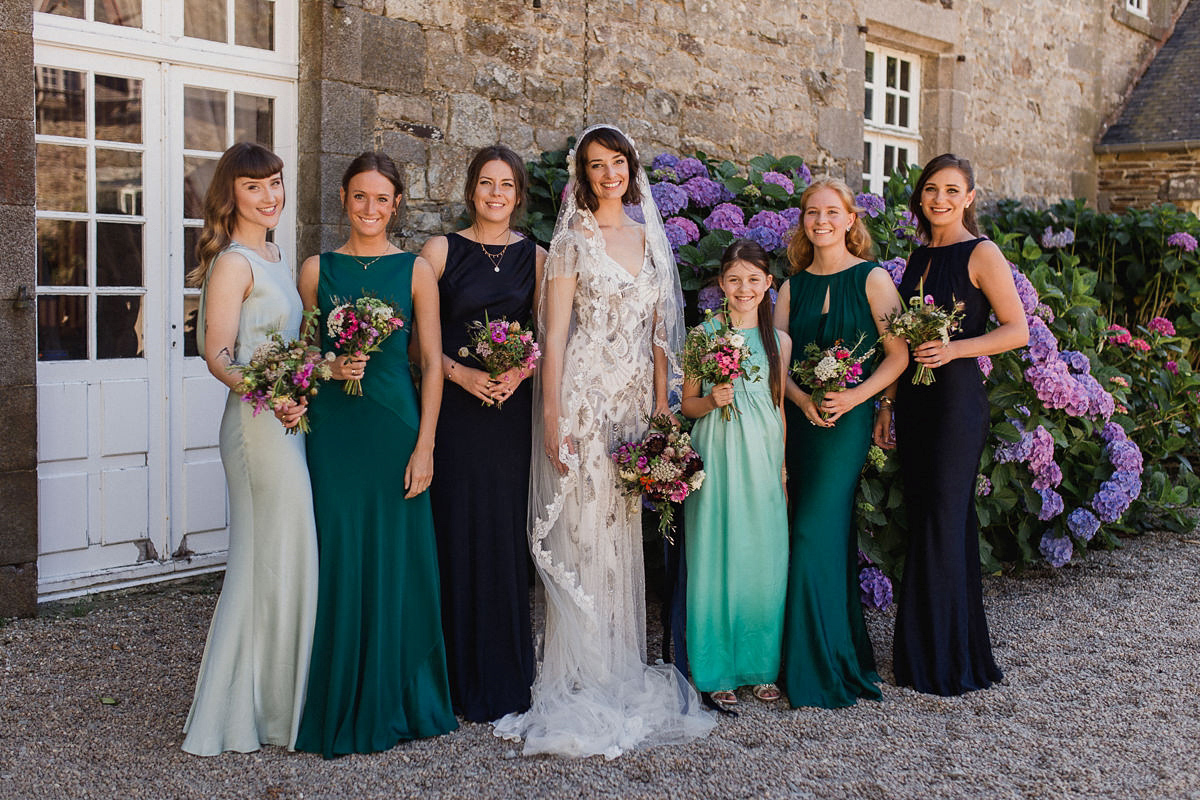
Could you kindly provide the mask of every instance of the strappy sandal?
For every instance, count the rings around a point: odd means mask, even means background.
[[[737,705],[738,701],[736,694],[733,690],[719,690],[708,693],[711,701],[722,710],[727,710]]]
[[[772,683],[756,684],[752,689],[753,695],[759,700],[763,702],[773,702],[779,700],[781,696],[780,691],[776,685]]]

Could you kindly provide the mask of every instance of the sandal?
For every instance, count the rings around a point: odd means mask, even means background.
[[[753,695],[759,700],[763,702],[773,702],[779,700],[781,696],[780,691],[776,685],[772,683],[764,683],[756,685],[752,688]]]
[[[737,696],[733,690],[717,690],[709,693],[710,698],[715,705],[724,710],[736,705],[738,702]]]

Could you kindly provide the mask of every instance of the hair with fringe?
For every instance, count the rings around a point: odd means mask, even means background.
[[[918,234],[925,243],[931,243],[931,225],[921,206],[921,197],[924,187],[935,173],[943,169],[952,168],[958,170],[965,178],[968,192],[975,190],[975,179],[974,172],[969,160],[958,157],[951,153],[944,153],[930,160],[924,167],[917,181],[909,200],[909,210],[916,217]],[[963,212],[963,226],[976,237],[980,235],[974,207],[966,206]]]
[[[772,398],[777,405],[782,401],[784,377],[781,372],[779,347],[774,328],[772,304],[767,293],[758,307],[757,315],[758,329],[769,366],[769,376]],[[769,257],[765,249],[757,242],[747,239],[735,239],[722,254],[719,271],[719,277],[723,277],[732,266],[739,261],[761,270],[766,275],[768,282],[768,290],[774,285],[774,279],[769,268]]]
[[[481,171],[489,162],[498,161],[506,164],[512,170],[516,192],[516,203],[510,216],[509,227],[514,228],[520,221],[526,205],[529,180],[525,164],[517,153],[506,145],[498,144],[484,147],[477,151],[469,164],[464,184],[464,200],[468,217],[473,225],[476,217],[475,196]]]
[[[198,238],[195,253],[198,264],[186,277],[186,285],[199,288],[206,281],[214,259],[230,244],[237,219],[235,181],[239,178],[264,179],[283,171],[283,161],[270,150],[256,143],[240,142],[227,149],[218,161],[204,201],[203,212],[204,226]]]
[[[594,212],[598,206],[599,201],[587,177],[587,148],[591,143],[596,142],[608,149],[619,153],[626,158],[628,170],[628,180],[626,190],[621,199],[624,205],[636,205],[642,202],[641,192],[638,186],[638,177],[641,166],[635,150],[626,137],[613,128],[601,127],[593,130],[584,135],[577,144],[575,150],[575,171],[576,177],[575,198],[578,206]]]
[[[855,221],[847,230],[845,236],[845,244],[848,251],[861,258],[868,259],[873,258],[874,244],[870,234],[863,220],[864,210],[856,204],[854,194],[845,182],[831,177],[820,177],[808,186],[801,196],[800,204],[801,216],[796,229],[792,236],[787,248],[787,257],[793,274],[807,268],[814,261],[814,248],[804,229],[804,213],[813,194],[822,189],[831,189],[839,195],[846,211],[855,214]]]

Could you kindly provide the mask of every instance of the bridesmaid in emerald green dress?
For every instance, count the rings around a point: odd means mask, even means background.
[[[722,709],[737,703],[736,689],[749,684],[758,700],[776,701],[787,576],[787,516],[783,482],[784,434],[782,413],[783,381],[791,351],[791,338],[774,328],[770,303],[764,301],[772,282],[766,252],[757,242],[736,239],[722,256],[719,285],[725,296],[728,325],[743,336],[750,353],[749,364],[759,367],[755,376],[713,386],[685,375],[681,412],[698,420],[692,432],[692,444],[704,460],[706,479],[702,487],[685,501],[687,583],[687,647],[693,682]],[[737,414],[726,421],[717,411],[732,404]],[[709,335],[719,329],[718,317],[701,326]]]
[[[342,199],[353,233],[340,249],[305,260],[298,283],[306,307],[320,311],[322,350],[336,349],[324,322],[333,306],[370,294],[390,304],[409,323],[392,334],[372,356],[338,357],[332,381],[310,403],[309,469],[312,481],[320,561],[317,615],[305,707],[295,748],[331,756],[387,750],[400,741],[446,733],[458,727],[451,706],[441,620],[439,574],[428,487],[433,474],[433,441],[442,391],[440,328],[436,283],[430,263],[389,243],[388,226],[400,201],[403,187],[396,166],[385,154],[367,152],[354,159],[342,180]],[[423,377],[419,399],[410,374],[407,348],[416,323]],[[363,396],[347,395],[340,381],[360,378]]]
[[[908,364],[908,350],[904,341],[887,336],[876,347],[877,358],[865,362],[862,382],[845,390],[826,394],[818,409],[807,388],[787,379],[789,496],[792,507],[790,562],[782,680],[791,705],[833,708],[853,705],[860,698],[881,699],[872,650],[863,619],[856,574],[857,535],[853,527],[853,499],[872,434],[875,396],[891,385]],[[801,195],[801,228],[793,236],[787,253],[794,273],[781,287],[775,311],[776,324],[789,330],[797,353],[812,341],[824,350],[840,339],[849,347],[863,337],[858,353],[870,348],[885,328],[881,319],[900,307],[901,300],[887,271],[868,259],[873,246],[849,187],[841,181],[821,178]]]

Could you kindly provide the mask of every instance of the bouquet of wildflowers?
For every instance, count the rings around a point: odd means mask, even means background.
[[[503,317],[491,322],[485,313],[485,319],[468,323],[470,346],[459,348],[458,355],[463,358],[473,357],[480,362],[493,379],[515,367],[527,371],[532,370],[541,356],[540,347],[534,339],[532,331],[522,328],[519,322],[509,322]],[[502,404],[496,403],[497,408]]]
[[[861,381],[863,372],[862,363],[875,353],[874,346],[859,355],[855,354],[865,337],[861,334],[858,340],[852,347],[847,348],[839,338],[832,346],[823,350],[813,341],[804,347],[804,359],[792,363],[791,372],[798,384],[811,388],[813,402],[819,410],[822,399],[830,391],[837,391],[857,384]],[[820,411],[823,420],[827,415]]]
[[[330,311],[326,322],[329,335],[335,340],[335,346],[341,354],[355,356],[379,351],[381,343],[395,331],[404,327],[405,321],[389,304],[375,297],[365,296],[353,301],[341,302]],[[363,394],[360,379],[348,379],[343,384],[345,393],[359,396]]]
[[[302,340],[285,341],[277,331],[256,348],[248,365],[241,367],[241,378],[234,390],[242,395],[242,400],[254,405],[253,416],[268,408],[277,409],[286,406],[289,401],[298,402],[300,398],[318,394],[317,381],[331,378],[332,354],[321,355],[320,349]],[[286,430],[290,435],[311,430],[306,416],[301,416],[297,425]]]
[[[886,334],[903,338],[912,347],[938,338],[944,343],[949,343],[951,334],[959,330],[965,307],[961,301],[955,303],[952,309],[947,310],[936,305],[932,296],[923,294],[923,278],[918,285],[917,292],[909,301],[909,308],[896,311],[882,319],[886,325]],[[929,385],[935,380],[932,370],[923,364],[918,364],[912,380],[912,384]]]
[[[619,488],[634,501],[643,496],[660,515],[659,532],[672,544],[674,503],[681,503],[688,495],[701,487],[705,477],[702,458],[691,446],[690,434],[682,430],[667,416],[662,415],[651,418],[649,432],[639,441],[622,443],[611,455],[617,469]]]
[[[738,378],[757,380],[758,366],[748,363],[750,353],[742,334],[732,329],[728,323],[728,313],[721,314],[719,326],[714,333],[709,333],[702,325],[690,331],[685,341],[683,356],[684,375],[688,379],[715,385],[729,383]],[[739,413],[734,404],[722,407],[723,420],[728,421]],[[714,319],[710,311],[707,319]]]

